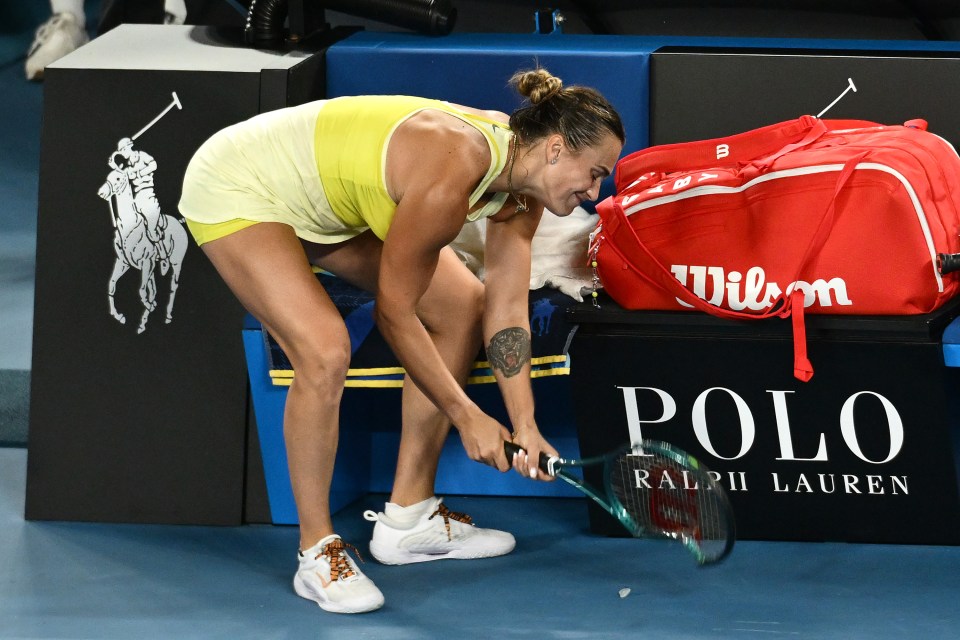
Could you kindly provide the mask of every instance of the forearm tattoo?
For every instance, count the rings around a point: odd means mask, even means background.
[[[493,369],[501,371],[506,378],[512,377],[519,373],[525,364],[531,360],[531,340],[529,332],[520,327],[511,327],[497,332],[491,339],[489,344],[486,348],[486,353]]]

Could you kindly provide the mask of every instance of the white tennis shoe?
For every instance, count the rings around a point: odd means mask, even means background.
[[[37,29],[34,39],[28,51],[25,67],[26,76],[28,80],[42,80],[45,67],[88,42],[89,36],[74,14],[64,12],[53,15]]]
[[[451,511],[443,504],[440,498],[435,497],[406,509],[416,509],[419,517],[405,520],[399,517],[396,505],[388,505],[387,510],[394,515],[369,511],[364,512],[364,519],[375,522],[370,548],[371,553],[381,564],[398,565],[444,559],[474,559],[505,555],[515,548],[515,538],[510,533],[476,527],[468,515]]]
[[[334,534],[326,537],[309,549],[299,553],[299,568],[294,579],[294,588],[297,594],[304,598],[315,601],[323,610],[338,613],[360,613],[376,610],[384,604],[384,596],[374,583],[359,570],[347,553],[347,548],[356,549]]]

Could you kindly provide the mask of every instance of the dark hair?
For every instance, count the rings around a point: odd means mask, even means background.
[[[511,115],[509,124],[519,139],[529,144],[558,132],[573,150],[578,150],[598,144],[606,133],[613,133],[621,143],[625,142],[625,132],[620,116],[608,101],[595,89],[582,86],[564,87],[561,79],[552,75],[545,69],[540,68],[533,70],[516,72],[509,82],[530,103],[519,108]]]

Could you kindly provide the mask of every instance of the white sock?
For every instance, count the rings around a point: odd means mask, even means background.
[[[52,14],[65,13],[69,13],[75,16],[80,27],[85,28],[84,0],[51,0],[51,8]]]
[[[412,526],[423,517],[423,515],[435,505],[436,501],[436,497],[432,497],[418,503],[405,507],[389,502],[386,503],[384,513],[389,519],[401,528],[406,528]]]
[[[186,18],[187,10],[185,4],[185,0],[164,0],[164,7],[165,13],[171,14],[173,16],[177,19],[178,24],[182,24]]]

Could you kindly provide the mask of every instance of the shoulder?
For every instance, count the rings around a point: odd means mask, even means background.
[[[448,142],[459,143],[464,143],[472,141],[482,142],[484,138],[476,126],[452,113],[439,109],[428,108],[418,111],[407,118],[397,127],[394,136],[400,135],[415,138],[423,137],[425,142],[440,143]]]
[[[386,157],[386,180],[390,195],[398,202],[411,188],[415,190],[426,189],[437,195],[444,193],[463,195],[471,193],[489,171],[492,160],[490,145],[485,135],[465,116],[480,117],[506,124],[510,118],[503,114],[444,103],[434,108],[422,109],[405,119],[395,130],[390,139]]]
[[[439,163],[451,168],[458,167],[462,169],[471,167],[481,176],[486,173],[490,160],[490,150],[485,136],[473,125],[454,115],[438,109],[425,109],[411,116],[398,126],[390,140],[388,156],[401,157],[407,162],[423,165]]]
[[[452,107],[464,113],[480,117],[489,120],[505,124],[509,124],[509,115],[501,111],[480,109],[452,103],[447,103]]]

